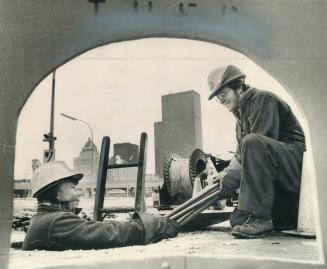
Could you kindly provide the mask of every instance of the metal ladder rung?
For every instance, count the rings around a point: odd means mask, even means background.
[[[125,168],[130,167],[138,167],[139,165],[139,163],[137,162],[133,163],[121,164],[112,164],[107,166],[107,169]]]
[[[103,221],[103,214],[112,213],[117,213],[121,212],[123,213],[137,211],[144,212],[145,210],[144,192],[145,186],[146,161],[147,159],[147,134],[143,132],[142,134],[141,132],[140,147],[138,162],[129,163],[121,164],[108,164],[109,162],[110,138],[107,136],[103,137],[102,142],[98,172],[97,185],[97,190],[95,199],[94,208],[93,219]],[[106,187],[107,177],[107,173],[109,169],[124,168],[128,167],[137,167],[137,173],[136,190],[134,207],[115,207],[103,208],[104,203],[104,199]]]
[[[135,207],[110,207],[108,208],[104,208],[98,210],[102,213],[123,213],[134,212]]]

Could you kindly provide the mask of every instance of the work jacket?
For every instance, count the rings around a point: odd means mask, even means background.
[[[242,138],[247,135],[253,133],[262,135],[300,148],[304,151],[305,149],[305,138],[303,130],[288,104],[272,93],[267,91],[259,91],[254,88],[249,88],[240,99],[240,107],[239,112],[234,113],[236,120],[236,137],[238,144],[236,154],[237,154],[237,158],[241,163],[240,149]]]
[[[242,139],[247,135],[253,133],[263,135],[281,142],[284,142],[300,151],[305,151],[305,138],[303,130],[288,104],[272,93],[267,91],[260,91],[254,88],[248,88],[243,94],[240,99],[240,103],[239,110],[234,113],[236,120],[236,131],[237,147],[235,156],[228,167],[224,171],[224,180],[223,185],[225,185],[227,189],[232,190],[239,186],[241,175],[241,166],[242,162],[241,155],[241,151]]]
[[[58,209],[58,207],[41,204],[38,208],[37,212],[33,217],[22,247],[23,250],[32,250],[36,249],[45,250],[89,249],[99,249],[117,247],[149,243],[153,241],[158,241],[163,238],[172,237],[177,235],[178,231],[176,230],[169,234],[169,229],[172,223],[167,218],[155,217],[148,214],[140,214],[135,218],[128,221],[115,221],[109,222],[89,221],[82,219],[77,215],[70,211]]]

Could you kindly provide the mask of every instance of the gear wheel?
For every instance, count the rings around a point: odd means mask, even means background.
[[[170,196],[169,198],[172,198],[172,194],[170,180],[170,176],[169,171],[172,161],[177,159],[181,159],[181,156],[177,154],[174,153],[170,155],[165,161],[163,170],[164,184]]]
[[[196,176],[206,169],[206,157],[204,152],[200,149],[195,149],[191,154],[189,158],[189,174],[192,185],[192,187]]]

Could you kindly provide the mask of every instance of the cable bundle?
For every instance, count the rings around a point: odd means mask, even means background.
[[[195,196],[176,208],[165,216],[176,221],[181,225],[184,225],[192,220],[203,211],[213,204],[218,200],[218,194],[220,190],[220,182],[209,185],[202,190]]]

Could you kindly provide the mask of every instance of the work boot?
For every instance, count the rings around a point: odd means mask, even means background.
[[[232,228],[236,226],[240,226],[246,222],[249,218],[251,214],[243,210],[241,210],[236,207],[235,207],[234,211],[231,214],[229,220]]]
[[[269,234],[270,234],[273,229],[273,224],[271,218],[264,218],[256,217],[251,215],[248,219],[244,224],[235,226],[230,233],[234,236],[238,238],[245,238],[249,239],[261,237],[265,236]]]

